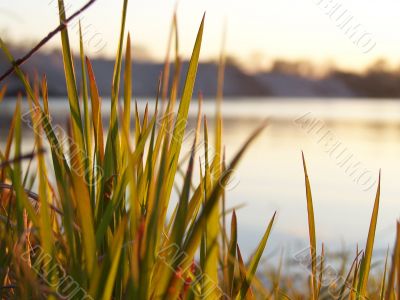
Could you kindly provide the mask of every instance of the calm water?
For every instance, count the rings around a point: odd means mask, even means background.
[[[271,255],[278,255],[283,246],[287,253],[293,253],[306,245],[308,234],[304,181],[301,158],[301,149],[306,157],[313,192],[318,242],[325,242],[330,249],[339,249],[343,247],[354,249],[358,242],[362,248],[366,238],[374,200],[379,169],[382,168],[382,188],[380,213],[376,239],[377,249],[384,249],[394,241],[395,222],[400,215],[400,101],[388,100],[377,101],[342,99],[333,100],[281,99],[236,99],[224,101],[223,112],[225,117],[224,130],[224,142],[228,159],[232,157],[252,131],[264,118],[271,118],[270,124],[250,149],[236,172],[235,180],[227,193],[227,207],[245,205],[238,210],[239,240],[242,248],[249,254],[256,246],[273,212],[277,210],[277,220],[273,230],[267,252]],[[66,104],[61,101],[53,101],[50,107],[58,120],[65,118]],[[14,102],[4,102],[0,116],[3,120],[12,113]],[[214,102],[206,101],[203,108],[204,113],[211,119],[214,113]],[[25,132],[24,147],[29,151],[32,141],[32,133]],[[191,112],[194,117],[197,105],[194,103]],[[1,145],[4,145],[5,135],[1,132]],[[106,112],[109,104],[104,101]],[[140,107],[144,108],[144,102],[140,102]]]

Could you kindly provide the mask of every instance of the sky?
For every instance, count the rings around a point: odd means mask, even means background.
[[[139,1],[131,0],[128,7],[127,28],[131,34],[134,48],[138,57],[147,57],[160,61],[164,58],[173,11],[176,5],[177,9],[181,55],[186,58],[190,56],[196,35],[203,13],[207,12],[201,56],[203,60],[216,59],[220,53],[224,24],[226,28],[226,53],[250,69],[267,68],[274,59],[283,59],[291,61],[308,60],[319,66],[336,65],[344,69],[361,70],[379,58],[384,58],[393,66],[400,65],[400,33],[397,32],[400,27],[400,2],[396,0],[347,0],[342,2],[335,0],[241,0],[181,0],[176,4],[177,0],[153,0]],[[58,24],[57,0],[0,0],[0,36],[8,41],[32,44],[42,38]],[[122,4],[123,0],[97,0],[89,9],[80,16],[85,34],[84,41],[85,47],[90,56],[113,56],[117,47]],[[68,16],[82,6],[86,1],[81,0],[65,0]],[[70,37],[76,52],[78,47],[77,23],[72,21]],[[60,37],[56,36],[46,48],[59,47]]]

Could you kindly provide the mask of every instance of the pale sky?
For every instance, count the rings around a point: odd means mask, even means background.
[[[249,65],[266,66],[272,59],[281,58],[289,60],[307,59],[321,65],[333,62],[343,68],[359,70],[380,57],[386,58],[391,64],[400,65],[400,17],[400,2],[396,0],[361,0],[333,1],[330,3],[340,3],[348,16],[353,16],[352,22],[368,34],[362,42],[367,46],[363,48],[354,44],[344,29],[340,29],[334,19],[339,13],[330,18],[327,14],[329,9],[323,6],[331,0],[241,0],[180,0],[178,6],[178,17],[181,51],[182,57],[189,57],[203,12],[206,11],[206,22],[201,56],[203,60],[217,57],[219,53],[224,21],[227,25],[227,38],[226,51],[228,55],[238,58],[241,62]],[[58,24],[56,0],[0,0],[0,36],[16,42],[37,42]],[[176,0],[153,0],[139,1],[131,0],[128,7],[127,28],[131,33],[134,46],[144,47],[152,58],[159,60],[164,59],[171,20]],[[121,14],[122,0],[99,0],[81,16],[83,25],[86,29],[85,45],[92,57],[98,54],[98,47],[102,48],[101,55],[113,56],[117,46]],[[67,14],[71,14],[87,1],[81,0],[65,0],[71,7]],[[74,50],[78,48],[78,36],[72,28],[70,35]],[[51,48],[60,45],[59,35],[51,43]],[[376,44],[370,52],[364,53],[368,45]]]

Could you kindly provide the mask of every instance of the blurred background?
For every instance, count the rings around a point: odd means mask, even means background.
[[[394,97],[400,94],[399,76],[400,68],[400,45],[395,28],[400,27],[400,21],[395,14],[400,8],[400,4],[393,0],[374,1],[367,4],[360,0],[342,2],[334,0],[269,1],[253,0],[245,2],[233,0],[205,1],[183,0],[151,0],[143,2],[133,1],[129,4],[127,26],[132,36],[135,63],[134,84],[137,96],[154,96],[154,85],[165,57],[173,14],[176,8],[179,28],[179,53],[183,60],[189,58],[201,16],[206,12],[207,20],[201,58],[203,64],[200,68],[197,87],[206,95],[215,95],[215,67],[224,39],[227,62],[225,96],[348,97]],[[82,24],[85,49],[94,63],[103,96],[109,93],[110,71],[117,46],[122,1],[97,0],[86,12],[70,23],[70,38],[76,54],[79,50],[78,21]],[[12,46],[16,57],[25,52],[58,25],[57,0],[20,1],[3,1],[0,5],[0,32],[2,39]],[[60,78],[62,71],[59,56],[59,38],[53,38],[25,67],[27,71],[36,70],[40,74],[47,73],[49,81],[50,94],[65,95],[65,88]],[[84,0],[66,2],[66,14],[70,15],[84,4]],[[17,93],[16,82],[12,82],[8,93]],[[5,69],[5,62],[1,59],[0,67]]]
[[[211,120],[214,114],[219,55],[223,47],[226,61],[224,90],[224,141],[227,157],[231,157],[261,120],[270,117],[270,126],[256,142],[237,171],[236,180],[227,193],[227,207],[238,207],[239,241],[248,253],[255,247],[273,211],[278,211],[277,224],[272,235],[270,254],[279,254],[281,248],[298,249],[307,245],[307,216],[301,150],[305,152],[313,191],[318,239],[333,249],[352,248],[366,239],[375,194],[378,171],[382,169],[382,201],[376,241],[380,252],[394,240],[395,221],[400,215],[400,100],[400,36],[395,29],[400,27],[400,20],[396,14],[400,8],[400,2],[393,0],[369,1],[303,0],[296,1],[236,0],[203,1],[185,0],[130,1],[128,9],[127,28],[131,34],[133,46],[133,93],[142,110],[147,101],[154,102],[158,78],[165,59],[173,14],[176,8],[179,31],[179,54],[184,61],[181,69],[184,75],[202,15],[206,10],[206,24],[195,93],[201,92],[205,95],[204,111]],[[117,47],[122,0],[98,0],[80,16],[85,50],[92,61],[106,114],[108,110],[115,51]],[[19,0],[0,2],[0,36],[11,49],[14,57],[20,57],[58,25],[57,0]],[[56,36],[22,67],[32,77],[47,75],[51,109],[55,117],[54,122],[65,123],[66,91],[60,48],[60,37]],[[0,111],[0,147],[4,145],[9,121],[15,106],[16,95],[24,90],[16,77],[12,76],[0,84],[8,86],[6,98]],[[74,53],[79,54],[78,18],[68,25]],[[66,14],[70,15],[82,6],[86,1],[66,1]],[[33,140],[30,132],[26,130],[24,142],[27,150],[31,149]],[[2,52],[0,58],[0,74],[10,67]],[[75,56],[75,66],[80,65],[79,59]],[[195,102],[191,114],[197,112]],[[82,75],[77,71],[78,82]]]

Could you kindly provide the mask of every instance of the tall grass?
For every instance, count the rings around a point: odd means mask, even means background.
[[[275,220],[275,213],[271,218],[258,246],[248,262],[243,261],[239,245],[236,212],[232,212],[230,228],[226,229],[225,188],[246,150],[267,124],[262,124],[249,138],[230,163],[226,163],[222,145],[222,115],[221,111],[224,57],[222,53],[220,63],[216,117],[215,142],[209,142],[207,120],[201,113],[201,99],[190,152],[187,157],[182,149],[200,54],[205,18],[201,20],[185,80],[178,102],[180,66],[177,18],[173,19],[165,67],[159,82],[154,113],[150,113],[147,107],[143,114],[131,106],[132,96],[131,43],[129,33],[126,38],[125,25],[128,0],[123,3],[120,35],[112,83],[111,114],[106,136],[104,130],[100,98],[93,69],[84,49],[81,34],[80,55],[82,81],[77,83],[67,28],[60,33],[69,106],[69,119],[67,130],[61,134],[51,122],[46,78],[32,83],[19,67],[15,67],[15,73],[24,85],[30,109],[28,114],[22,115],[21,106],[22,99],[18,99],[5,146],[0,152],[0,288],[1,299],[251,299],[326,298],[322,282],[324,277],[323,256],[317,261],[317,242],[310,182],[303,156],[310,237],[310,251],[311,271],[309,288],[304,287],[302,295],[295,292],[277,272],[272,285],[261,280],[257,270]],[[334,288],[340,291],[341,299],[364,299],[370,295],[368,284],[379,204],[380,186],[376,196],[366,248],[350,269],[345,283]],[[382,280],[379,299],[400,299],[400,224],[392,259]],[[31,153],[22,153],[22,120],[30,123],[35,142]],[[170,86],[169,52],[175,36],[175,62]],[[178,202],[172,201],[173,190],[181,173],[183,179],[182,186],[178,187]],[[15,62],[5,43],[0,40],[0,45],[10,62]],[[63,0],[59,0],[60,23],[66,19]],[[204,163],[198,163],[198,146],[203,147]],[[47,143],[52,163],[46,163],[44,149]],[[200,132],[203,127],[204,144],[200,144]],[[199,180],[194,173],[196,163],[199,167]],[[0,101],[5,93],[5,86],[0,89]],[[124,91],[119,91],[123,80]]]

